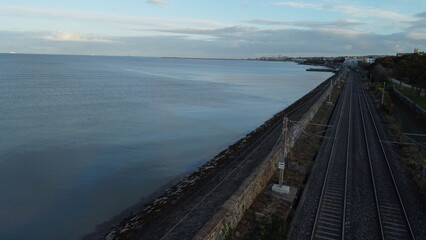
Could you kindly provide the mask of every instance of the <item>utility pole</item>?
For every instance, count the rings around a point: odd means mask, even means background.
[[[285,197],[288,201],[292,202],[293,201],[295,197],[297,192],[297,188],[284,185],[283,184],[284,179],[285,161],[285,157],[287,153],[288,149],[288,143],[287,139],[289,134],[288,131],[288,120],[287,116],[284,116],[283,120],[282,139],[282,149],[281,154],[278,165],[279,171],[279,184],[273,184],[272,189],[272,191],[276,192],[280,194]]]
[[[283,138],[282,152],[278,167],[280,172],[279,173],[279,187],[282,188],[284,176],[285,162],[285,155],[287,151],[287,140],[288,124],[288,120],[287,116],[284,116],[283,123],[283,132],[282,134]]]

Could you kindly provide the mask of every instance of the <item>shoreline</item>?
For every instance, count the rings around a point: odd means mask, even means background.
[[[293,62],[297,63],[296,61],[292,60],[264,60],[260,59],[244,58],[209,58],[191,57],[161,57],[159,58],[170,59],[174,59],[193,60],[213,60],[232,61],[250,61],[269,62]],[[304,65],[306,64],[302,64],[300,65]]]

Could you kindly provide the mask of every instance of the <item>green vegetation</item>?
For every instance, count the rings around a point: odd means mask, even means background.
[[[255,240],[261,240],[266,239],[271,240],[275,240],[281,239],[286,235],[287,227],[286,221],[281,217],[276,215],[271,215],[273,216],[267,216],[263,218],[262,219],[257,226],[250,239]]]
[[[321,57],[313,57],[309,58],[306,58],[304,62],[303,60],[303,64],[312,65],[328,66],[330,67],[337,66],[341,64],[345,61],[345,58],[341,57],[337,57],[332,59]]]
[[[360,67],[362,69],[367,69],[368,68],[370,64],[366,61],[364,60],[360,60],[358,63],[358,67]]]
[[[384,96],[383,103],[381,106],[382,109],[388,114],[393,114],[394,109],[394,105],[392,102],[390,95],[388,91],[384,90],[381,84],[372,84],[370,89],[377,98],[378,100],[379,98],[381,102],[382,92]]]
[[[376,105],[380,111],[382,117],[388,128],[388,132],[392,138],[396,142],[408,142],[406,143],[412,142],[403,133],[403,129],[401,125],[398,121],[393,115],[394,106],[393,105],[388,92],[385,91],[384,105],[379,104],[381,100],[381,95],[383,89],[379,83],[371,85],[370,91],[375,99]],[[409,172],[413,179],[416,183],[420,190],[426,193],[426,177],[422,177],[422,167],[426,165],[426,158],[424,154],[423,155],[420,149],[420,146],[412,145],[395,145],[398,149],[401,154],[403,167]],[[410,91],[411,96],[417,97],[415,91],[411,89],[404,89]],[[423,96],[424,103],[426,99]],[[366,78],[366,82],[368,81]]]
[[[392,56],[377,59],[375,64],[371,66],[370,70],[373,74],[373,76],[381,78],[385,75],[387,76],[396,78],[409,84],[416,87],[417,95],[420,95],[421,90],[426,88],[426,55],[414,53],[415,54],[409,54],[398,57]],[[376,66],[381,66],[384,68],[382,69]],[[374,70],[377,70],[375,75]]]
[[[399,91],[409,98],[418,105],[424,109],[426,109],[426,96],[421,96],[416,93],[418,92],[413,89],[408,88],[404,88],[402,89],[398,89]]]

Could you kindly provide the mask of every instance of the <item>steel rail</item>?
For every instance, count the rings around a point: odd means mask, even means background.
[[[353,78],[351,82],[351,86],[349,112],[348,133],[347,139],[346,160],[345,179],[344,200],[343,218],[342,231],[342,240],[344,239],[345,233],[346,216],[347,198],[347,188],[348,180],[349,156],[350,158],[351,136],[352,133],[351,128],[352,117],[353,87]]]
[[[320,196],[320,200],[317,206],[315,219],[311,233],[311,240],[315,238],[315,233],[318,226],[320,211],[323,202],[326,189],[327,181],[329,176],[334,154],[336,143],[336,139],[340,128],[339,127],[341,123],[343,112],[343,111],[347,96],[344,93],[344,98],[342,99],[342,103],[340,107],[340,111],[338,119],[338,122],[336,126],[336,130],[334,133],[333,141],[328,160],[326,172],[322,186],[321,194]],[[347,170],[345,173],[344,205],[344,209],[346,206],[346,194],[347,174]],[[342,225],[342,240],[344,237],[344,229],[345,225],[344,222],[343,222]],[[345,87],[345,91],[347,89],[351,90],[351,86],[350,88],[348,83]],[[343,217],[343,221],[344,221],[345,218],[345,212],[342,212]],[[351,107],[351,100],[349,103]]]
[[[372,162],[371,158],[370,149],[368,142],[366,127],[364,115],[362,108],[361,99],[360,94],[357,95],[360,109],[360,113],[362,122],[365,144],[367,151],[368,160],[370,169],[372,183],[374,192],[376,207],[377,211],[377,215],[379,219],[379,222],[382,239],[385,239],[384,234],[383,226],[381,216],[377,191]]]
[[[411,237],[414,240],[415,238],[406,211],[399,191],[397,186],[393,172],[390,166],[389,160],[382,142],[381,139],[380,135],[378,131],[377,126],[366,96],[362,88],[361,89],[363,98],[365,101],[368,111],[370,117],[374,127],[375,132],[379,140],[380,146],[387,166],[392,180],[393,186],[397,194],[400,206],[403,211],[405,220]]]

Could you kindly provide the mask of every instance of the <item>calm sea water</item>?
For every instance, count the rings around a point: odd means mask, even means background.
[[[31,55],[0,54],[0,239],[77,239],[94,230],[96,225],[114,216],[160,188],[173,179],[195,169],[232,143],[305,94],[331,75],[327,73],[305,72],[306,67],[292,63],[270,62],[113,57]]]

